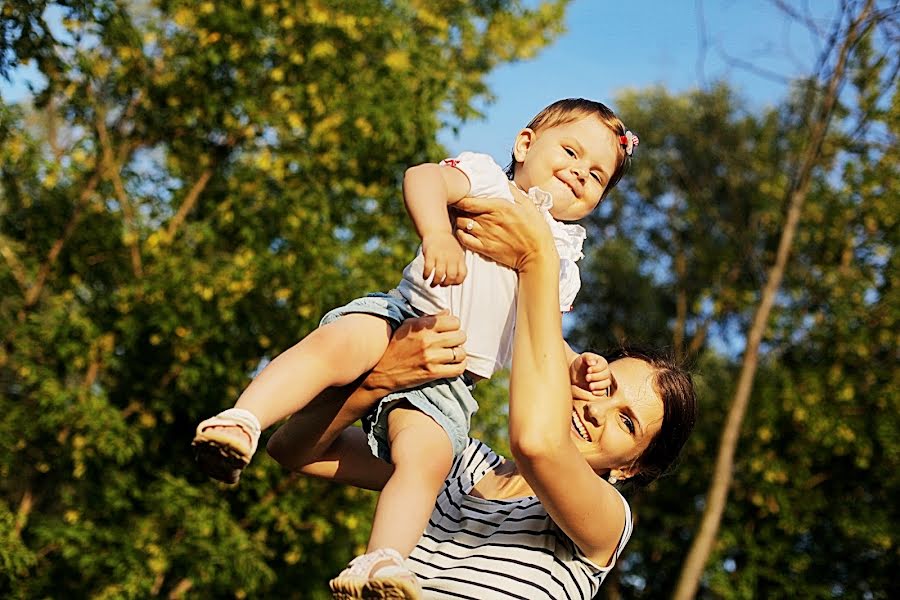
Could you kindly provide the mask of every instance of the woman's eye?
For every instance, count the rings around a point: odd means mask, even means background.
[[[633,422],[628,416],[623,414],[624,415],[621,415],[623,423],[625,423],[626,426],[632,435],[635,433],[635,427]]]

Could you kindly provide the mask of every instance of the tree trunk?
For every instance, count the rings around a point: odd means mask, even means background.
[[[714,472],[706,497],[706,504],[699,529],[683,566],[674,595],[675,600],[689,600],[695,596],[706,564],[714,545],[731,483],[734,458],[742,423],[747,407],[758,362],[758,353],[776,295],[781,283],[808,189],[812,170],[818,161],[821,149],[845,75],[847,59],[853,47],[871,24],[868,20],[872,12],[873,0],[868,0],[857,16],[851,20],[839,49],[835,67],[827,81],[824,95],[809,125],[809,141],[802,155],[802,162],[788,194],[788,209],[775,260],[772,266],[747,338],[747,343],[737,386],[723,431]]]

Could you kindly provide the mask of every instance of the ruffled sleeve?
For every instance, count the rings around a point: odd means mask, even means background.
[[[456,157],[443,160],[440,164],[458,169],[468,178],[470,185],[469,195],[473,197],[498,198],[514,201],[513,196],[509,188],[510,182],[502,168],[498,165],[490,155],[466,151]]]
[[[571,310],[576,296],[581,286],[580,272],[576,262],[583,257],[583,244],[587,234],[585,228],[579,225],[560,222],[554,219],[549,211],[553,204],[551,194],[534,186],[528,192],[528,196],[543,215],[550,228],[560,259],[560,275],[559,288],[560,310],[565,313]]]

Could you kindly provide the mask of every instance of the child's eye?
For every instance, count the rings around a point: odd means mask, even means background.
[[[621,416],[623,422],[626,426],[632,435],[635,433],[635,427],[633,422],[627,415],[623,414]]]
[[[569,156],[574,157],[576,156],[574,150],[568,147],[564,147],[564,149]]]
[[[601,185],[603,184],[602,179],[598,173],[592,171],[591,175],[596,181],[597,183]]]

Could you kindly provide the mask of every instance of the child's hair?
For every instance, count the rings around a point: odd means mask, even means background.
[[[526,127],[538,133],[541,129],[557,126],[587,117],[594,117],[598,119],[618,136],[623,136],[627,132],[624,124],[614,112],[602,103],[582,98],[569,98],[559,100],[542,109],[529,123]],[[601,196],[601,201],[620,180],[630,164],[631,157],[620,146],[616,167]],[[514,151],[511,156],[511,161],[506,170],[507,177],[512,180],[515,174],[516,161]]]

